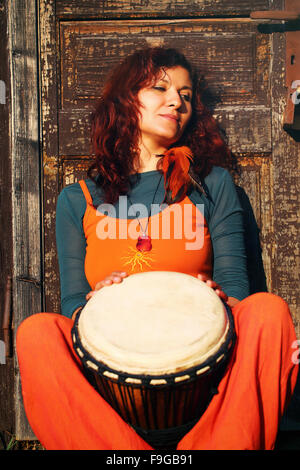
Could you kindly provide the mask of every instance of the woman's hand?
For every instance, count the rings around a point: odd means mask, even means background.
[[[226,302],[227,302],[228,298],[227,294],[224,292],[222,290],[221,286],[216,283],[216,282],[212,280],[208,277],[202,274],[198,274],[198,279],[204,282],[210,287],[215,290],[216,294],[223,300]]]
[[[86,296],[86,300],[89,300],[95,293],[97,291],[106,286],[108,286],[114,283],[118,283],[122,282],[123,278],[127,277],[128,276],[127,272],[121,271],[117,271],[113,272],[104,279],[96,284],[96,285],[94,290],[89,292]]]
[[[213,288],[218,296],[231,307],[234,307],[238,302],[239,304],[239,300],[233,297],[228,297],[227,295],[217,283],[206,276],[202,274],[198,274],[197,278],[206,283],[209,287]]]

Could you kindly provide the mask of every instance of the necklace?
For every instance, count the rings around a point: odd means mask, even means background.
[[[140,226],[142,234],[138,238],[136,245],[137,250],[141,252],[145,252],[153,250],[152,249],[151,237],[146,233],[151,215],[152,210],[152,206],[154,203],[156,194],[160,185],[161,181],[163,175],[161,175],[158,184],[154,193],[153,199],[150,208],[150,213],[149,213],[145,229],[144,231],[143,228],[140,222],[139,217],[136,217]],[[129,196],[127,196],[129,200],[131,205],[133,205],[133,204]]]

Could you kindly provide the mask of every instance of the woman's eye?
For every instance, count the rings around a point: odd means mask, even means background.
[[[165,88],[160,86],[154,86],[153,89],[160,91],[165,91]]]
[[[184,95],[186,94],[180,96],[186,101],[189,102],[191,102],[191,96],[189,95]]]

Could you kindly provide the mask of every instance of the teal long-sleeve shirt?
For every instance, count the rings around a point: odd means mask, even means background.
[[[249,284],[247,272],[247,264],[244,237],[243,213],[233,181],[228,171],[220,167],[214,167],[204,181],[207,197],[194,188],[188,195],[193,204],[203,204],[205,218],[208,224],[213,250],[213,280],[217,282],[228,296],[241,300],[249,295]],[[77,308],[86,304],[86,294],[92,289],[85,276],[84,267],[86,248],[86,240],[83,228],[83,219],[86,208],[86,200],[78,182],[64,188],[59,195],[57,203],[56,220],[56,239],[59,265],[61,296],[61,313],[69,318]],[[130,199],[135,203],[143,203],[150,212],[154,192],[158,186],[155,201],[157,210],[164,197],[165,192],[163,179],[159,171],[150,171],[132,176],[132,188],[130,192]],[[91,179],[85,180],[92,197],[94,206],[98,207],[103,201],[101,191]],[[115,208],[117,218],[119,206],[117,202]],[[128,219],[136,217],[127,215]],[[151,216],[155,213],[152,209]]]

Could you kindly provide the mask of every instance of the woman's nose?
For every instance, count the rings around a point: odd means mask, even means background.
[[[168,106],[173,106],[171,107],[179,108],[182,104],[182,100],[180,95],[177,91],[173,91],[169,94],[168,99]]]

